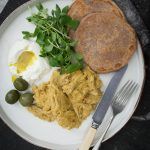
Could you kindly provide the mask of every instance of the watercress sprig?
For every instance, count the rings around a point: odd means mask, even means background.
[[[76,44],[76,41],[70,39],[68,35],[68,30],[69,28],[74,30],[78,27],[79,23],[79,21],[73,19],[69,16],[68,15],[67,16],[69,7],[67,6],[62,9],[57,5],[56,4],[56,9],[51,11],[51,15],[48,14],[48,9],[44,8],[42,4],[38,3],[36,6],[38,12],[27,18],[27,20],[35,25],[36,27],[33,33],[27,31],[23,31],[24,39],[36,38],[36,42],[40,45],[41,49],[40,55],[41,57],[45,57],[48,59],[50,66],[55,67],[60,67],[62,73],[70,73],[80,69],[83,67],[83,60],[82,56],[74,51],[74,48]]]

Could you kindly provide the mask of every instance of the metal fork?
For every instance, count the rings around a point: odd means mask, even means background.
[[[110,119],[107,126],[106,126],[102,136],[101,137],[97,143],[92,150],[98,150],[101,145],[102,141],[104,138],[107,132],[115,117],[124,110],[125,107],[133,94],[138,88],[138,84],[131,80],[127,81],[124,85],[114,97],[113,99],[112,106],[113,115],[111,119],[110,117]]]

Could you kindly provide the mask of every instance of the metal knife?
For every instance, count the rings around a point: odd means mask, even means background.
[[[102,98],[96,109],[96,110],[92,118],[93,120],[92,124],[84,140],[79,149],[80,150],[88,150],[92,142],[95,135],[96,131],[102,122],[108,109],[112,102],[113,97],[121,80],[127,69],[128,65],[127,65],[115,73],[108,85]]]

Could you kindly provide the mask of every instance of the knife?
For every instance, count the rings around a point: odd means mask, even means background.
[[[84,140],[79,149],[80,150],[88,150],[93,140],[96,133],[96,131],[102,122],[108,109],[112,102],[113,97],[121,80],[127,69],[128,65],[127,65],[115,73],[108,85],[102,98],[100,102],[97,106],[96,110],[92,118],[93,119],[92,124]]]

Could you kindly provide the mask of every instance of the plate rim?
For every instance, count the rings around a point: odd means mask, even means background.
[[[77,146],[75,144],[69,145],[58,145],[48,142],[42,141],[33,137],[19,128],[18,126],[9,119],[5,113],[1,108],[1,104],[0,107],[0,117],[7,126],[18,135],[23,139],[34,145],[41,147],[42,147],[50,149],[60,149],[60,146],[62,150],[67,150],[74,149],[72,148]],[[5,25],[6,27],[8,23],[11,22],[12,19],[16,12],[18,16],[18,14],[21,10],[21,12],[25,10],[28,6],[28,5],[32,6],[36,4],[34,3],[41,2],[45,2],[49,0],[31,0],[27,2],[26,2],[18,7],[7,16],[5,20],[4,20],[0,26],[0,33],[3,33],[5,30]],[[139,103],[140,99],[143,89],[145,81],[145,70],[144,66],[145,62],[144,63],[144,58],[141,45],[140,46],[139,42],[138,42],[140,49],[138,52],[139,53],[138,56],[141,56],[141,60],[140,62],[142,66],[141,71],[142,69],[143,76],[142,83],[142,87],[141,87],[139,95],[135,106],[131,113],[130,117],[128,119],[125,124],[128,122],[135,111]],[[125,125],[122,126],[122,127],[116,130],[113,134],[108,136],[103,142],[109,139],[118,133]]]

